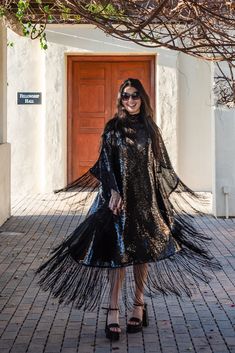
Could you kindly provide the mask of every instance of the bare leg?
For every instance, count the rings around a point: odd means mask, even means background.
[[[135,293],[134,303],[139,304],[143,304],[144,302],[144,286],[146,282],[148,270],[148,265],[146,264],[142,264],[138,265],[134,265],[133,270],[134,271],[135,285],[136,286]],[[143,311],[143,306],[134,306],[133,308],[132,317],[138,318],[142,321]],[[138,322],[129,320],[129,324],[137,325],[137,323]]]
[[[125,273],[125,268],[120,268],[122,269],[116,269],[110,270],[109,275],[111,285],[110,298],[110,308],[119,308],[119,301],[120,293]],[[119,311],[117,310],[110,310],[108,314],[108,324],[115,323],[119,323]],[[117,332],[121,332],[120,328],[116,328],[114,327],[110,329],[112,330],[111,331]]]

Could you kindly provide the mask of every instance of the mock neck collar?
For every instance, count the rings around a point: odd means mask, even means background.
[[[136,113],[138,114],[134,114],[132,115],[128,114],[127,117],[128,121],[133,122],[133,123],[136,122],[140,122],[141,118],[141,117],[140,113]]]

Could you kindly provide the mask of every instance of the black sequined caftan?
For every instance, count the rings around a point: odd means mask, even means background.
[[[60,302],[68,303],[74,301],[76,307],[93,308],[101,302],[109,286],[109,274],[111,269],[126,267],[125,298],[133,291],[133,265],[138,264],[148,263],[148,275],[145,285],[146,294],[152,295],[160,293],[173,293],[177,295],[184,293],[191,295],[193,287],[198,284],[198,279],[208,283],[209,278],[208,269],[217,269],[221,266],[209,253],[205,244],[210,239],[205,235],[198,232],[194,225],[195,204],[200,201],[197,195],[185,185],[177,176],[172,167],[159,131],[160,151],[158,161],[154,156],[151,139],[140,116],[125,118],[125,124],[122,130],[115,128],[115,118],[108,123],[103,136],[101,149],[99,158],[93,167],[83,176],[63,190],[87,191],[88,195],[97,194],[85,218],[69,237],[54,250],[50,259],[41,265],[38,271],[41,275],[40,284],[44,290],[50,290],[54,296],[59,297]],[[123,202],[123,209],[119,215],[114,215],[108,207],[112,188],[122,196]]]

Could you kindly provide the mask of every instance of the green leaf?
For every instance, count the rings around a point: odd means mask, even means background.
[[[47,41],[46,34],[44,31],[40,36],[40,45],[42,49],[46,50],[48,47]]]
[[[0,6],[0,17],[3,17],[5,14],[5,8],[2,6]]]
[[[63,13],[67,13],[67,14],[71,13],[71,9],[67,7],[64,5],[60,5],[60,7]]]
[[[119,11],[110,3],[106,5],[105,6],[96,2],[94,2],[87,5],[86,6],[87,9],[91,12],[95,14],[99,14],[103,16],[104,17],[108,17],[113,16],[118,17],[124,13],[121,11]]]
[[[16,17],[21,21],[23,17],[29,6],[29,0],[19,0],[17,4],[17,8]]]
[[[31,22],[23,23],[21,21],[23,34],[25,36],[29,36],[31,31],[32,24]]]
[[[50,13],[50,15],[48,15],[47,20],[48,18],[48,22],[53,22],[54,18],[54,15],[53,17]]]
[[[77,23],[81,22],[81,16],[80,15],[76,15],[75,17],[74,15],[74,19],[75,19]]]
[[[51,12],[50,6],[49,5],[45,5],[43,8],[43,10],[46,12],[44,13],[50,14]]]
[[[8,41],[7,44],[8,47],[13,47],[14,46],[14,42],[10,41]]]

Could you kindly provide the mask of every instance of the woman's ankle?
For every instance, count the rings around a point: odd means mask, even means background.
[[[142,296],[140,297],[136,297],[133,303],[134,306],[144,306],[144,297]]]

